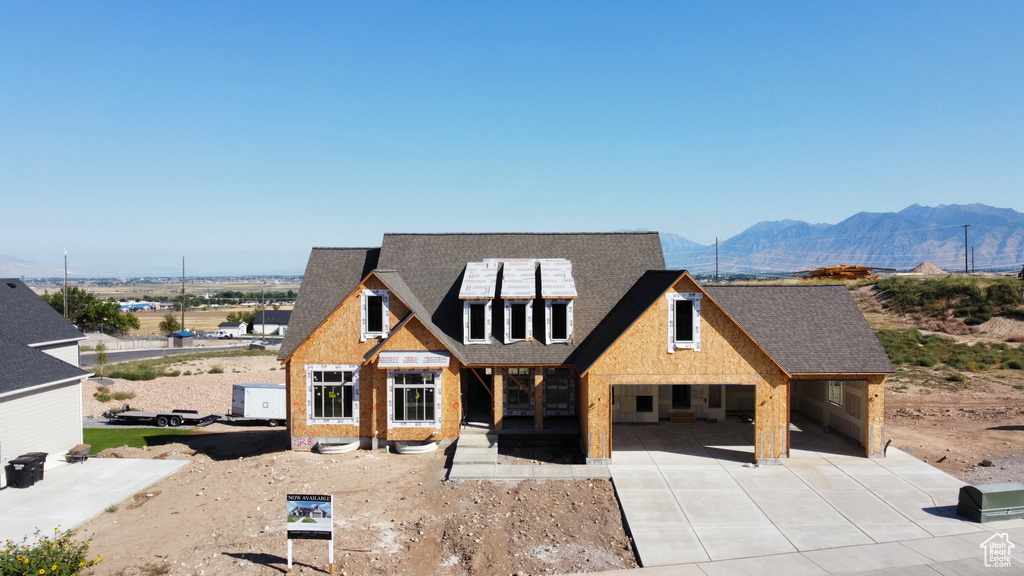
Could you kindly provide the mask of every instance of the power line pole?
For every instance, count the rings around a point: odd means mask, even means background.
[[[181,302],[181,330],[184,331],[185,329],[185,310],[186,304],[185,281],[185,259],[183,256],[182,261],[182,279]]]
[[[972,225],[966,224],[961,226],[965,228],[964,237],[965,252],[964,257],[964,271],[965,275],[968,274],[968,227]]]
[[[67,249],[64,249],[64,286],[63,293],[64,315],[65,320],[68,320],[68,276],[67,257],[68,253]]]

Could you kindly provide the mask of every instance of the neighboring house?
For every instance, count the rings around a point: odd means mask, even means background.
[[[194,333],[187,331],[180,331],[168,335],[168,348],[184,348],[193,346],[194,337]]]
[[[248,325],[244,322],[223,322],[219,324],[219,330],[223,333],[227,334],[233,337],[240,337],[248,333]]]
[[[496,428],[564,429],[575,425],[588,462],[608,462],[613,454],[612,423],[726,418],[727,413],[745,413],[754,419],[753,450],[758,462],[775,462],[789,454],[790,413],[796,410],[860,442],[870,457],[883,452],[884,375],[895,371],[847,289],[841,285],[797,285],[701,286],[686,272],[665,270],[658,233],[611,233],[607,234],[385,234],[381,248],[315,248],[310,255],[291,325],[278,356],[287,367],[289,425],[295,449],[307,449],[316,443],[359,439],[370,445],[399,440],[456,439],[463,416],[487,420]]]
[[[82,442],[82,382],[90,375],[79,367],[78,343],[86,337],[19,279],[0,279],[0,466],[26,452],[46,452],[52,457],[61,456],[70,448]]]
[[[258,312],[253,321],[253,327],[252,334],[257,335],[285,335],[287,330],[292,312],[291,310],[267,310]]]

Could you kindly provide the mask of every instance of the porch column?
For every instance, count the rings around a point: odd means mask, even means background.
[[[867,457],[872,458],[884,457],[885,440],[884,431],[884,407],[885,375],[873,375],[868,378],[866,389],[866,401],[864,419],[864,444]]]
[[[543,402],[543,380],[542,367],[537,367],[534,372],[533,390],[534,402],[534,420],[535,430],[543,430],[544,405]]]
[[[788,378],[783,374],[768,374],[767,377],[759,377],[756,385],[755,404],[755,424],[754,457],[756,462],[761,465],[772,464],[781,464],[780,458],[788,457],[789,453],[788,439],[789,421],[788,390],[790,383]]]
[[[494,430],[502,430],[503,408],[503,374],[499,367],[492,368],[493,376],[492,380],[493,396],[493,404],[492,408],[493,412]]]

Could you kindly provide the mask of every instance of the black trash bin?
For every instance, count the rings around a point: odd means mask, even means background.
[[[48,455],[46,452],[31,452],[20,455],[19,458],[32,458],[36,463],[36,475],[35,473],[36,482],[42,481],[44,478],[44,469],[45,461]]]
[[[33,458],[19,457],[9,461],[5,468],[7,485],[8,487],[25,488],[31,487],[36,481],[36,460]]]

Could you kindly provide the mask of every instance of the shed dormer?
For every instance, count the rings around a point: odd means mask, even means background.
[[[492,301],[495,295],[499,263],[495,261],[467,263],[459,296],[463,303],[463,344],[491,344],[492,324]]]

